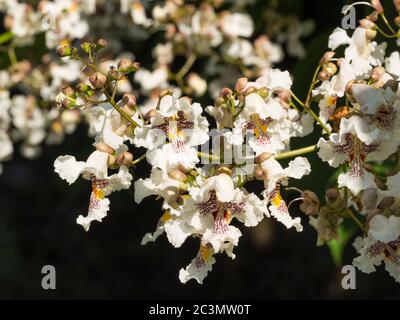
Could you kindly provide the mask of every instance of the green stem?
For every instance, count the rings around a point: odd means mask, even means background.
[[[395,38],[398,36],[395,34],[389,35],[389,34],[385,32],[380,28],[377,26],[376,25],[376,30],[384,36],[384,37],[389,38]]]
[[[177,82],[181,81],[185,75],[189,72],[190,69],[193,65],[197,58],[196,54],[192,53],[187,60],[180,70],[177,73],[175,78]]]
[[[16,64],[18,61],[15,51],[13,47],[10,47],[8,50],[8,54],[11,64]]]
[[[108,99],[108,102],[113,106],[115,110],[120,113],[120,115],[132,125],[135,127],[137,127],[139,126],[125,111],[121,109],[111,96],[109,94],[105,89],[103,92],[105,92],[104,93]]]
[[[292,91],[292,96],[296,102],[298,102],[304,109],[307,112],[314,118],[314,120],[318,122],[319,124],[328,135],[332,134],[330,130],[323,121],[315,113],[309,106],[301,102],[301,101]]]
[[[315,152],[317,149],[317,145],[312,145],[310,146],[301,148],[278,154],[274,157],[276,161],[277,160],[281,160],[285,159],[299,156],[305,154]]]
[[[132,160],[132,165],[135,165],[140,162],[146,158],[146,154],[143,154],[143,155],[133,161]]]
[[[396,34],[395,30],[393,28],[390,24],[385,15],[383,11],[381,14],[380,12],[380,15],[382,18],[384,22],[390,31],[394,34]]]

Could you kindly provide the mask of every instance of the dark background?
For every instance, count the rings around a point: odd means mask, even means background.
[[[193,281],[185,285],[180,283],[178,277],[179,268],[186,266],[197,253],[197,240],[191,239],[179,249],[174,249],[162,235],[157,242],[140,246],[141,237],[147,232],[153,231],[161,214],[160,201],[148,197],[140,206],[133,202],[133,190],[119,192],[111,195],[111,210],[102,223],[94,223],[87,234],[75,221],[78,214],[86,214],[90,189],[88,182],[81,179],[70,187],[55,174],[52,168],[55,158],[62,154],[72,154],[81,160],[90,153],[92,141],[87,137],[86,127],[82,126],[72,135],[67,137],[64,145],[45,148],[42,156],[34,161],[23,159],[16,154],[13,160],[4,164],[4,172],[0,179],[0,298],[69,298],[86,299],[90,298],[167,299],[211,299],[234,298],[250,299],[311,298],[400,298],[400,286],[380,267],[376,273],[368,276],[357,271],[357,290],[343,291],[340,286],[341,277],[326,247],[316,247],[316,232],[307,224],[307,218],[295,210],[292,214],[301,216],[305,230],[301,233],[286,229],[272,219],[266,219],[255,229],[241,228],[243,235],[236,250],[237,257],[234,262],[222,255],[216,255],[217,262],[202,286]],[[294,90],[303,98],[321,54],[326,50],[328,35],[341,21],[340,9],[346,1],[281,1],[280,8],[295,13],[302,19],[313,19],[316,23],[316,29],[312,36],[304,40],[308,51],[307,58],[301,61],[287,59],[279,66],[289,69],[295,78]],[[322,196],[332,172],[328,166],[319,162],[313,154],[310,158],[313,165],[312,174],[295,185],[314,190]],[[57,290],[44,291],[41,287],[41,267],[48,264],[55,265],[57,272]],[[147,63],[146,41],[140,44],[131,44],[131,49],[141,62]],[[269,1],[259,0],[251,12],[258,20]],[[350,264],[356,253],[350,244],[345,251],[344,264]],[[314,135],[300,141],[294,141],[295,147],[316,143],[318,137]],[[137,175],[144,176],[150,171],[145,164],[137,168]],[[289,199],[297,194],[288,194]]]

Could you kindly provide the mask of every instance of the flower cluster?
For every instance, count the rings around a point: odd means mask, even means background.
[[[145,99],[153,108],[161,89],[174,87],[191,96],[212,96],[225,85],[228,72],[233,76],[228,79],[238,78],[244,73],[262,74],[283,58],[283,51],[265,35],[254,36],[254,22],[244,10],[252,1],[231,2],[227,1],[202,1],[197,5],[178,0],[169,0],[161,4],[154,1],[124,0],[105,1],[101,0],[42,0],[31,3],[17,0],[1,0],[0,9],[5,31],[0,37],[0,48],[8,54],[9,66],[0,71],[0,90],[1,102],[0,125],[0,164],[12,157],[14,145],[18,143],[22,155],[29,158],[38,157],[44,144],[51,145],[61,143],[66,135],[72,133],[79,123],[87,121],[87,114],[64,108],[60,109],[53,108],[56,94],[64,87],[81,82],[85,77],[82,73],[82,62],[75,60],[60,60],[55,53],[56,48],[72,45],[75,41],[83,41],[101,37],[109,40],[99,64],[102,71],[107,70],[110,65],[117,63],[112,57],[133,59],[128,43],[146,44],[152,55],[151,64],[137,72],[134,79],[140,86],[135,95]],[[132,79],[119,82],[118,93],[132,92]],[[184,59],[188,59],[181,70],[175,72],[175,65]],[[277,30],[272,36],[284,36],[284,31]],[[292,40],[300,45],[300,34]],[[154,46],[149,48],[149,39],[154,39]],[[194,62],[199,62],[197,69]]]
[[[364,272],[371,273],[383,260],[387,271],[400,283],[400,191],[399,152],[400,96],[399,92],[400,56],[398,51],[388,52],[386,42],[379,42],[380,36],[399,40],[400,34],[388,19],[379,0],[356,3],[343,9],[362,4],[374,9],[352,33],[337,27],[329,37],[329,50],[320,59],[305,100],[301,100],[292,90],[292,79],[288,71],[273,68],[273,64],[282,59],[282,49],[265,35],[254,36],[254,22],[238,3],[227,10],[222,1],[202,1],[196,5],[177,0],[148,4],[133,0],[122,0],[119,7],[112,2],[82,1],[41,1],[37,11],[14,0],[9,0],[0,6],[7,13],[6,26],[12,31],[14,44],[29,42],[38,33],[43,32],[43,14],[52,12],[48,23],[56,25],[44,33],[47,46],[58,50],[63,62],[55,62],[50,58],[34,69],[26,60],[17,61],[13,47],[9,50],[12,66],[0,75],[0,99],[5,107],[0,109],[0,161],[12,154],[11,137],[22,141],[23,153],[34,156],[42,140],[59,141],[63,134],[72,131],[83,116],[89,126],[89,134],[93,139],[93,149],[86,161],[79,161],[72,155],[59,156],[54,163],[55,172],[71,185],[81,176],[90,182],[88,213],[77,215],[77,223],[88,231],[93,221],[102,222],[110,208],[109,196],[112,192],[133,188],[136,203],[151,195],[161,201],[162,212],[153,231],[143,236],[142,245],[152,242],[165,233],[169,242],[177,248],[190,238],[198,241],[198,252],[188,266],[179,271],[179,280],[184,283],[192,279],[201,284],[214,265],[218,252],[234,258],[243,227],[255,227],[265,218],[275,219],[289,230],[303,231],[302,220],[290,206],[300,200],[300,209],[318,233],[317,245],[327,244],[330,248],[351,239],[356,226],[363,236],[355,238],[354,246],[359,254],[352,263]],[[72,40],[85,38],[90,30],[107,33],[96,24],[96,10],[102,6],[118,12],[105,28],[129,18],[148,38],[158,33],[164,39],[151,49],[154,64],[142,68],[131,53],[123,53],[115,60],[111,58],[123,45],[116,40],[82,41],[80,47],[73,46]],[[310,164],[302,155],[316,151],[322,163],[332,168],[333,178],[326,186],[325,202],[322,206],[318,192],[296,189],[301,196],[290,202],[282,191],[292,179],[301,179],[312,172]],[[308,31],[296,20],[296,28],[280,34],[280,39],[301,55],[303,51],[299,38]],[[311,135],[318,136],[314,145],[292,150],[291,140]],[[150,174],[133,182],[134,169],[140,161],[147,161]],[[24,84],[41,92],[35,95],[10,94],[11,87]],[[40,109],[37,96],[44,98],[48,105],[55,101],[59,108]],[[209,95],[214,99],[213,105],[202,105],[193,99]],[[400,1],[393,0],[398,15],[393,22],[400,29]],[[248,182],[259,185],[263,192],[251,192]],[[290,159],[286,165],[280,161]]]
[[[322,59],[317,72],[311,96],[312,101],[318,102],[320,123],[326,136],[321,138],[317,144],[319,158],[334,168],[338,168],[337,189],[328,190],[326,194],[327,206],[310,211],[310,222],[318,232],[318,243],[323,244],[337,238],[345,218],[352,218],[362,229],[364,237],[356,239],[354,246],[360,254],[352,263],[362,271],[368,273],[375,271],[375,266],[385,260],[386,270],[400,283],[399,242],[399,220],[397,206],[398,196],[398,173],[395,167],[388,170],[378,170],[391,159],[398,161],[400,104],[398,87],[400,59],[398,51],[386,54],[387,42],[378,43],[376,39],[378,34],[391,38],[397,35],[385,15],[383,7],[379,1],[371,1],[372,13],[362,20],[350,37],[344,29],[336,28],[329,38],[329,46],[332,51],[344,46],[344,55],[337,58],[334,51],[327,52]],[[379,27],[381,21],[393,34],[388,34]],[[394,1],[395,8],[400,12],[400,2]],[[398,26],[398,17],[394,20]]]

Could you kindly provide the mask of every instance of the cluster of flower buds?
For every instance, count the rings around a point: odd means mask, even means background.
[[[95,44],[87,40],[105,37],[109,43],[97,71],[108,76],[109,66],[118,64],[109,57],[118,57],[122,64],[111,73],[116,77],[138,67],[129,65],[133,55],[124,53],[131,50],[131,43],[145,44],[151,54],[147,66],[135,74],[135,80],[141,85],[134,95],[146,100],[146,105],[154,107],[162,89],[177,86],[185,95],[213,97],[231,79],[238,78],[245,73],[257,75],[266,72],[273,64],[283,59],[283,51],[265,35],[253,40],[254,23],[245,10],[252,3],[246,0],[236,4],[228,1],[201,1],[196,5],[178,0],[168,0],[163,3],[135,0],[108,1],[96,0],[45,0],[29,2],[16,0],[0,0],[0,13],[4,18],[5,31],[0,38],[0,42],[9,56],[9,65],[0,71],[0,90],[2,107],[0,133],[0,163],[12,158],[15,143],[19,143],[22,155],[31,158],[39,156],[43,144],[60,144],[67,134],[72,134],[79,123],[86,122],[86,113],[77,112],[76,108],[86,103],[82,98],[90,99],[91,92],[85,91],[88,87],[81,87],[80,94],[67,89],[55,100],[57,93],[67,86],[73,87],[86,77],[86,69],[82,71],[83,64],[78,60],[66,58],[76,55],[78,49],[71,46],[78,40],[83,43],[80,49],[88,54],[106,45],[100,41]],[[117,94],[132,93],[132,78],[119,81]],[[101,86],[105,78],[100,74],[96,74],[88,85]],[[301,46],[300,35],[291,38],[291,42]],[[174,67],[181,63],[182,57],[188,60],[177,72]],[[196,68],[195,62],[201,59],[202,68]],[[66,59],[58,59],[55,48]],[[158,41],[145,41],[154,35]],[[52,108],[56,102],[63,108]],[[18,105],[12,110],[20,110],[13,112],[8,106]],[[25,119],[13,119],[22,115]],[[46,48],[42,48],[44,38]],[[149,43],[154,43],[154,47],[149,47]]]

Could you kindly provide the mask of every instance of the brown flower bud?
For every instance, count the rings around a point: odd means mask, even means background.
[[[379,13],[376,11],[374,11],[365,18],[371,21],[374,22],[378,21],[379,17]]]
[[[257,166],[254,171],[254,175],[257,180],[265,180],[267,176],[265,172],[261,167]]]
[[[135,106],[137,101],[136,102],[136,97],[132,94],[126,93],[125,95],[124,93],[123,99],[122,97],[123,102],[126,106],[131,107]]]
[[[366,29],[374,29],[376,26],[376,24],[370,20],[365,18],[365,19],[360,20],[359,22],[360,26]]]
[[[103,88],[106,84],[107,80],[107,76],[104,74],[100,72],[94,72],[89,78],[90,83],[94,86],[92,87],[98,88],[96,89]]]
[[[62,89],[62,91],[66,96],[71,97],[75,95],[75,90],[73,88],[69,87],[66,87]]]
[[[290,103],[291,97],[292,95],[290,90],[286,89],[280,89],[276,91],[277,95],[282,102],[288,104]]]
[[[149,110],[145,116],[145,118],[149,120],[150,119],[156,116],[157,115],[157,111],[156,109],[153,109]]]
[[[400,12],[400,0],[393,0],[393,3],[397,12]]]
[[[224,98],[229,96],[233,94],[233,91],[229,88],[225,88],[221,89],[219,96]]]
[[[265,152],[262,153],[255,158],[255,162],[258,164],[260,164],[264,162],[266,160],[267,160],[273,156],[273,154]]]
[[[133,71],[133,61],[131,59],[123,58],[119,61],[118,66],[118,70],[122,72],[129,72]]]
[[[102,38],[101,38],[97,40],[97,45],[99,48],[103,48],[107,46],[108,44],[106,40]]]
[[[396,26],[400,28],[400,16],[396,16],[398,17],[395,17],[394,22],[395,22]]]
[[[133,160],[133,156],[132,153],[126,151],[122,153],[117,156],[116,161],[118,164],[128,166],[128,167],[131,166]]]
[[[325,81],[330,79],[330,75],[325,71],[321,71],[320,73],[319,71],[318,78],[321,81]]]
[[[380,66],[381,67],[375,67],[372,71],[371,75],[371,79],[375,82],[379,81],[383,76],[385,74],[385,70],[384,68]]]
[[[314,215],[318,213],[320,206],[320,202],[317,196],[314,192],[307,190],[302,193],[303,198],[304,198],[302,202],[299,207],[301,211],[307,215]]]
[[[115,151],[112,147],[107,144],[103,142],[99,142],[94,145],[97,150],[103,152],[110,154],[110,155],[115,153]]]
[[[236,82],[235,86],[235,90],[240,92],[241,91],[245,88],[248,82],[248,79],[246,77],[243,77],[239,78]]]
[[[372,6],[378,13],[382,13],[384,10],[382,5],[380,1],[381,0],[371,0],[371,4]]]
[[[335,55],[336,53],[332,51],[329,51],[325,53],[324,54],[320,60],[319,63],[321,65],[323,65],[330,61]]]
[[[256,92],[257,90],[258,89],[253,86],[252,86],[248,88],[247,88],[244,94],[246,95],[246,96],[251,94],[252,93]]]
[[[169,175],[172,179],[183,182],[187,181],[187,175],[179,169],[173,169],[173,170],[169,172]]]

